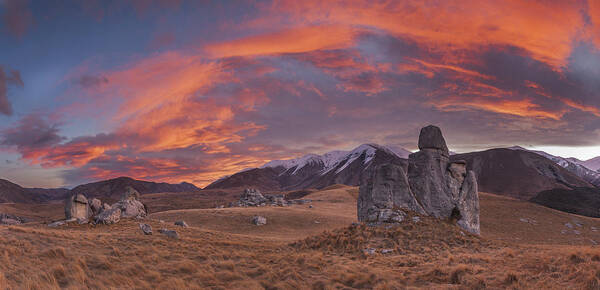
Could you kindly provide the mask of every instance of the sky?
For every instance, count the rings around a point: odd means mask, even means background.
[[[187,181],[203,187],[220,177],[273,160],[298,157],[305,154],[350,149],[367,142],[416,150],[419,128],[431,124],[441,127],[452,151],[464,152],[517,145],[533,149],[544,148],[553,154],[585,160],[600,155],[600,0],[491,1],[469,0],[452,1],[215,1],[117,0],[56,1],[0,0],[0,177],[30,187],[63,187],[121,176],[176,183]]]

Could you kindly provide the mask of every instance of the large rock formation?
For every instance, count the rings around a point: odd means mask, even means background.
[[[459,226],[473,233],[479,233],[479,204],[477,183],[475,175],[472,171],[467,172],[465,161],[450,161],[448,149],[440,129],[434,126],[429,126],[422,129],[419,138],[419,145],[420,151],[410,155],[407,167],[394,164],[383,164],[370,169],[361,182],[358,204],[358,216],[360,221],[372,223],[395,222],[403,220],[406,210],[439,218],[455,219]]]
[[[65,216],[67,220],[78,219],[82,220],[87,219],[92,215],[92,211],[88,203],[88,199],[82,194],[74,194],[67,199],[65,203]]]

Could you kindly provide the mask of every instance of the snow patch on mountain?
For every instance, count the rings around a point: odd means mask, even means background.
[[[387,152],[388,154],[395,155],[401,158],[406,158],[411,152],[402,148],[394,148],[395,150],[376,144],[363,144],[350,151],[343,151],[339,150],[328,152],[322,155],[310,154],[295,159],[281,160],[274,160],[267,163],[259,168],[269,168],[284,167],[284,173],[291,169],[294,169],[292,175],[298,172],[299,170],[308,165],[321,163],[323,167],[320,174],[323,175],[337,167],[336,174],[343,170],[364,154],[366,155],[363,164],[369,163],[375,156],[377,151],[380,150]]]
[[[558,156],[552,155],[543,151],[529,150],[520,146],[515,146],[507,148],[513,150],[520,150],[535,153],[544,157],[550,160],[574,174],[596,186],[600,186],[600,172],[596,171],[585,166],[582,161],[575,158],[566,158]]]

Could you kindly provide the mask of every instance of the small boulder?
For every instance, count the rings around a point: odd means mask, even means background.
[[[254,216],[252,219],[252,223],[255,225],[260,226],[265,225],[267,223],[267,219],[265,217],[261,216]]]
[[[142,231],[145,235],[152,235],[153,231],[151,226],[147,224],[140,223],[139,226]]]
[[[64,221],[57,221],[53,222],[47,225],[50,227],[58,227],[66,224],[66,222]]]
[[[188,225],[185,221],[181,220],[182,221],[176,221],[174,224],[177,226],[184,227],[182,228],[187,228],[188,226]]]
[[[177,232],[173,230],[164,229],[160,229],[159,232],[164,235],[165,235],[170,238],[179,239],[179,236]]]

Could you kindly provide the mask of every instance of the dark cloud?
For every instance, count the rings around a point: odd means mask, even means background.
[[[7,74],[4,70],[2,66],[0,66],[0,114],[8,115],[12,115],[12,107],[8,99],[8,85],[13,85],[23,87],[24,85],[19,71],[13,70]]]
[[[82,75],[84,76],[82,76],[75,80],[75,83],[83,87],[88,88],[92,88],[104,85],[108,83],[110,81],[104,76]]]
[[[33,18],[32,13],[29,7],[29,0],[4,0],[4,13],[0,17],[2,21],[7,32],[18,38],[22,37],[27,31],[33,23]]]
[[[58,134],[59,132],[58,124],[52,124],[45,118],[41,117],[38,115],[31,114],[21,119],[14,127],[3,130],[0,133],[0,144],[6,146],[15,146],[21,150],[27,150],[44,148],[48,148],[61,142],[65,138]]]

